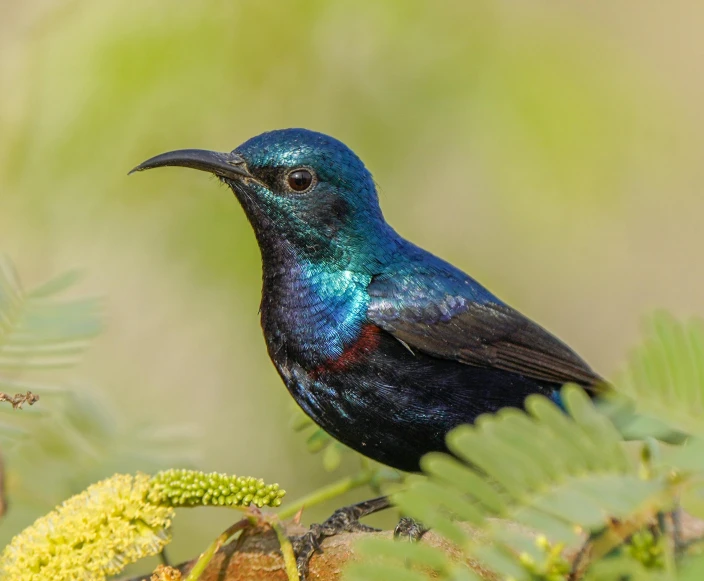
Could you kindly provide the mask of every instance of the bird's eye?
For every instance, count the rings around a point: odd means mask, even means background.
[[[314,182],[314,176],[310,170],[306,169],[296,169],[288,174],[287,179],[288,188],[296,192],[303,192],[309,189]]]

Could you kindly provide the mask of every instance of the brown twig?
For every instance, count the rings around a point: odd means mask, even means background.
[[[15,394],[14,397],[0,391],[0,402],[6,401],[11,404],[13,409],[22,409],[22,405],[26,403],[31,406],[39,400],[39,395],[35,394],[30,391],[27,391],[26,394]]]
[[[0,391],[0,402],[6,401],[11,404],[13,409],[22,409],[22,404],[32,405],[39,400],[39,395],[35,394],[28,390],[25,394],[15,394],[14,397]],[[0,518],[5,515],[7,508],[7,504],[5,492],[5,479],[4,462],[2,457],[0,454]]]

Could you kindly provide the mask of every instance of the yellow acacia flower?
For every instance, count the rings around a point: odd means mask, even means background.
[[[119,474],[90,486],[83,492],[74,496],[16,536],[0,555],[0,579],[11,581],[46,581],[103,580],[106,576],[118,573],[128,564],[146,556],[158,553],[170,540],[169,531],[174,511],[171,506],[154,504],[147,500],[151,479],[148,475],[139,474],[135,476]]]
[[[132,476],[119,474],[91,486],[83,492],[74,496],[16,536],[0,555],[0,578],[4,581],[103,581],[106,576],[119,573],[126,565],[144,557],[158,553],[170,540],[170,529],[175,507],[214,505],[245,506],[279,506],[285,493],[277,484],[267,485],[259,479],[187,470],[166,470],[153,477],[143,474]]]

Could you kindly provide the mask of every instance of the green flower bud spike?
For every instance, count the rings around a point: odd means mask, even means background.
[[[278,507],[286,491],[280,489],[278,484],[266,485],[263,480],[250,477],[240,477],[218,473],[205,473],[191,470],[173,469],[158,473],[151,479],[151,489],[149,493],[149,502],[176,507],[208,506],[207,505],[246,507],[252,504],[260,508],[265,506]]]

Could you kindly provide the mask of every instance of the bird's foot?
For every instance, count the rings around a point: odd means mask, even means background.
[[[421,522],[407,517],[402,517],[394,530],[394,539],[404,538],[411,542],[419,541],[428,530]]]
[[[306,577],[310,560],[316,551],[322,552],[321,544],[324,539],[344,532],[376,532],[378,529],[360,523],[359,519],[390,507],[391,505],[388,497],[384,496],[338,509],[322,524],[313,524],[308,532],[302,535],[291,539],[297,562],[297,567],[300,579],[304,581]]]

